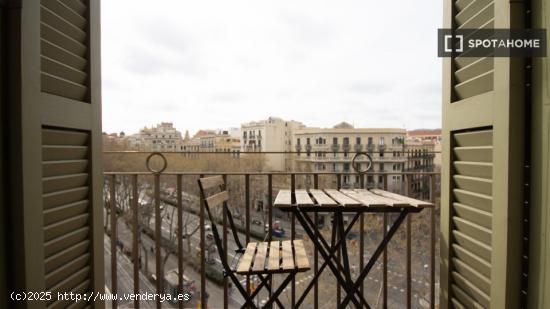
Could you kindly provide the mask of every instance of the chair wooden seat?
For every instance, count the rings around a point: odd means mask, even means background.
[[[224,271],[224,275],[230,278],[245,301],[241,308],[258,308],[253,300],[264,286],[271,290],[272,284],[271,274],[282,273],[286,276],[262,307],[270,308],[273,303],[277,303],[281,309],[285,307],[277,298],[298,272],[303,272],[309,270],[309,261],[302,240],[291,240],[264,242],[248,242],[245,247],[241,245],[233,218],[227,204],[229,197],[229,193],[226,189],[224,178],[220,176],[211,176],[213,177],[200,178],[198,182],[201,196],[206,212],[211,223],[214,240]],[[210,209],[222,205],[232,232],[237,248],[236,252],[243,255],[237,256],[235,260],[237,266],[234,270],[229,264],[226,257],[227,250],[224,246]],[[242,286],[236,274],[245,275],[255,275],[262,281],[251,294]],[[204,250],[204,244],[201,244],[202,250]]]
[[[310,270],[309,261],[302,240],[286,240],[282,241],[262,242],[252,242],[248,243],[245,251],[240,258],[235,273],[242,275],[267,274],[298,272],[304,272]]]

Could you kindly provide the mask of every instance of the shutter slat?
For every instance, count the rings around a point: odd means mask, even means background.
[[[88,307],[90,306],[86,306],[90,303],[84,301],[76,302],[72,301],[69,299],[60,299],[47,306],[48,309],[58,309],[65,308],[63,309],[74,308],[83,308]],[[90,291],[90,280],[85,280],[73,289],[70,291],[74,293],[82,294],[85,292]]]
[[[455,72],[456,82],[460,83],[464,82],[482,74],[486,72],[494,70],[494,59],[490,57],[482,57],[484,58],[479,58],[471,63],[461,68]]]
[[[458,286],[453,284],[452,289],[453,295],[457,297],[452,299],[454,305],[457,301],[459,305],[456,307],[463,308],[468,308],[473,309],[471,308],[480,309],[487,309],[481,305],[481,304],[477,302],[459,287]]]
[[[90,276],[90,266],[86,266],[73,274],[69,277],[60,282],[56,285],[51,288],[52,294],[57,294],[57,292],[67,291],[71,291],[71,290],[87,280]]]
[[[46,7],[42,5],[41,10],[41,20],[46,24],[70,37],[75,40],[79,42],[84,43],[86,39],[86,32],[79,28],[74,25]]]
[[[55,207],[63,205],[69,204],[87,199],[89,192],[89,188],[86,186],[82,187],[79,187],[66,190],[49,193],[43,195],[43,206],[45,210]]]
[[[57,0],[41,0],[41,4],[45,7],[54,12],[75,26],[81,29],[85,29],[87,24],[87,20],[83,16],[76,12],[68,6]]]
[[[85,45],[60,31],[45,23],[41,23],[41,37],[45,40],[66,50],[78,56],[82,57],[86,56],[87,49],[86,45]]]
[[[66,278],[75,272],[87,265],[90,261],[90,253],[86,253],[62,266],[46,275],[45,279],[46,289],[49,290],[54,285],[60,282],[65,278]]]
[[[88,224],[89,214],[85,213],[59,222],[54,223],[45,227],[44,230],[44,234],[45,242],[68,233],[74,230],[76,230],[87,225]]]
[[[480,241],[489,246],[491,245],[492,235],[491,230],[471,222],[458,216],[453,216],[452,220],[455,230],[459,231],[471,237]]]
[[[489,21],[494,17],[494,3],[492,2],[486,6],[482,9],[472,13],[476,13],[459,25],[458,29],[475,29],[479,28]]]
[[[489,146],[492,145],[493,134],[491,130],[478,130],[474,131],[464,132],[458,133],[454,133],[453,136],[455,143],[459,146],[465,146],[463,147],[472,146],[481,146],[485,145]]]
[[[76,13],[81,16],[85,16],[87,12],[87,6],[80,0],[59,0],[60,2],[69,8]]]
[[[85,83],[87,79],[87,74],[84,72],[76,69],[70,66],[64,64],[55,60],[42,56],[41,67],[42,71],[47,72],[52,75],[57,76],[61,78],[77,84],[81,85]]]
[[[456,158],[456,160],[463,161],[490,162],[492,162],[493,150],[493,146],[470,146],[466,147],[454,147],[454,151]]]
[[[47,258],[81,242],[87,239],[89,235],[90,228],[87,226],[80,229],[74,231],[45,243],[44,247],[45,257]]]
[[[90,244],[89,240],[85,240],[78,243],[56,254],[45,259],[45,269],[47,274],[83,254],[90,251]]]
[[[85,100],[88,89],[87,87],[62,78],[57,76],[42,72],[41,76],[42,90],[47,93],[53,94],[79,101]]]
[[[456,22],[460,25],[464,24],[467,21],[473,17],[478,12],[479,12],[486,7],[491,3],[492,3],[492,0],[475,0],[465,7],[458,12],[455,17]]]
[[[473,78],[458,84],[454,85],[455,92],[459,99],[463,99],[484,93],[493,90],[494,71],[492,70],[484,73]]]
[[[88,173],[81,173],[79,174],[73,174],[56,176],[43,178],[43,192],[48,193],[54,191],[64,190],[69,189],[76,186],[83,186],[87,185]]]
[[[59,145],[45,145],[42,147],[43,151],[43,161],[71,160],[85,159],[88,153],[88,146]]]
[[[44,223],[46,226],[56,222],[58,222],[74,216],[79,215],[87,211],[89,203],[87,199],[79,202],[69,204],[54,208],[49,209],[44,211]]]
[[[68,174],[77,174],[86,171],[88,164],[88,160],[62,160],[58,161],[50,161],[42,163],[43,169],[43,177],[49,177],[56,176]]]
[[[458,203],[466,205],[490,213],[492,210],[492,196],[477,193],[461,189],[453,189],[453,195],[455,199]]]
[[[455,242],[462,247],[482,258],[489,263],[491,260],[491,254],[492,250],[491,247],[459,231],[453,229],[453,234]]]
[[[47,58],[55,60],[75,69],[80,71],[84,71],[86,69],[87,61],[86,59],[75,54],[69,51],[42,39],[41,42],[41,54]]]
[[[453,203],[453,209],[456,215],[463,219],[476,224],[490,231],[492,227],[492,214],[489,212],[481,210],[465,205],[458,203]]]
[[[492,180],[483,178],[475,177],[460,175],[453,175],[453,179],[456,185],[462,189],[470,191],[487,195],[492,195]]]
[[[486,294],[490,294],[490,280],[463,262],[459,259],[453,257],[453,265],[457,272],[459,272],[462,276],[473,284],[478,287]]]
[[[491,264],[486,261],[480,257],[464,248],[456,244],[455,243],[452,247],[454,255],[462,261],[466,263],[471,267],[478,271],[486,277],[489,278],[491,277],[491,268],[492,270]]]
[[[450,274],[452,274],[453,281],[457,286],[474,300],[482,306],[486,308],[490,307],[490,300],[489,296],[459,273],[454,271]]]
[[[452,164],[456,170],[458,174],[467,176],[478,177],[486,179],[492,179],[492,163],[474,162],[456,161]]]

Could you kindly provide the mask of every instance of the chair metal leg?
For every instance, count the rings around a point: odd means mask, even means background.
[[[264,306],[264,308],[266,308],[270,307],[275,300],[278,299],[279,294],[283,291],[286,285],[295,277],[296,273],[297,272],[291,272],[287,277],[280,285],[277,289],[272,295],[268,301]]]
[[[266,282],[265,286],[266,284],[267,289],[271,289],[271,285],[268,278],[266,278],[271,276],[269,274],[265,279],[263,276],[259,275],[258,276],[262,282],[264,281]],[[284,308],[284,307],[278,298],[274,300],[276,301],[280,308]]]

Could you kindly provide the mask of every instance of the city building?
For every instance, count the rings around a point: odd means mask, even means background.
[[[241,145],[240,144],[240,139],[230,134],[228,130],[220,131],[208,134],[201,134],[200,137],[194,138],[199,141],[199,151],[204,152],[231,152],[236,153],[240,152]]]
[[[139,132],[129,137],[129,144],[132,149],[142,151],[153,151],[166,152],[183,151],[183,141],[181,133],[175,128],[171,122],[163,122],[151,128],[146,127],[142,128]]]
[[[441,146],[442,144],[441,129],[418,129],[412,130],[407,132],[407,141],[431,141],[434,145],[433,149],[434,153],[433,163],[435,171],[440,171],[441,167]]]
[[[416,197],[420,198],[428,196],[430,188],[430,176],[423,174],[417,174],[424,172],[434,172],[436,168],[435,164],[436,150],[436,145],[440,145],[439,140],[437,139],[419,139],[407,138],[405,141],[404,154],[406,158],[406,162],[404,170],[406,172],[418,172],[408,177],[410,181],[409,188],[409,194]]]
[[[259,121],[245,123],[241,125],[241,152],[291,152],[293,149],[293,135],[295,131],[306,127],[300,122],[292,120],[288,121],[275,117],[269,117],[268,119]],[[289,171],[292,165],[292,158],[290,154],[268,154],[266,157],[266,164],[267,168],[273,171]]]
[[[294,143],[297,154],[295,163],[298,170],[319,172],[324,171],[344,173],[342,183],[343,187],[357,187],[360,183],[360,176],[345,175],[345,173],[353,173],[352,160],[355,152],[366,152],[370,154],[373,160],[371,171],[380,172],[399,172],[404,170],[407,159],[403,154],[406,130],[397,128],[355,128],[350,124],[343,122],[331,128],[303,128],[295,132],[293,136]],[[402,175],[388,175],[388,190],[397,191],[402,185]],[[367,175],[367,186],[374,187],[383,185],[383,176]],[[360,170],[366,169],[366,156],[356,162]]]

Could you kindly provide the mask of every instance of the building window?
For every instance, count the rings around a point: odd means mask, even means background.
[[[333,140],[333,144],[336,145],[338,144],[338,138],[334,137]]]
[[[343,140],[343,145],[349,145],[349,138],[348,137],[344,137]]]
[[[297,145],[300,145],[300,138],[298,138],[297,141]]]
[[[356,137],[356,144],[359,145],[361,144],[361,138],[360,137]]]
[[[350,170],[350,163],[344,163],[343,166],[343,170],[346,171],[346,172]]]
[[[310,145],[310,138],[307,138],[306,140],[306,144],[309,145]]]
[[[385,143],[385,141],[384,137],[380,137],[380,145],[384,145]]]
[[[368,137],[368,144],[371,145],[373,144],[373,138],[372,137]]]

